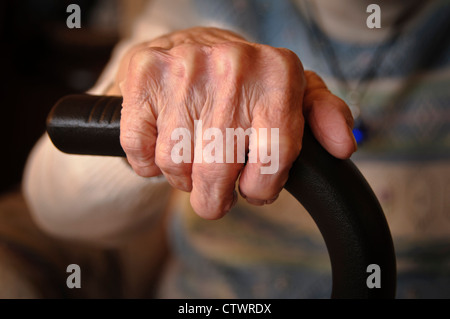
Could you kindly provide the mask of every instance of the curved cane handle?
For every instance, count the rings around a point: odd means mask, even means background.
[[[370,186],[351,160],[338,160],[323,149],[313,136],[307,126],[304,133],[302,151],[290,171],[290,176],[285,187],[305,208],[315,221],[325,241],[331,261],[333,286],[331,298],[394,298],[396,287],[396,265],[394,248],[389,228],[381,207]],[[55,105],[48,117],[47,130],[55,146],[63,152],[81,154],[119,156],[126,156],[119,143],[120,127],[120,114],[122,97],[93,96],[89,95],[71,95],[63,98]],[[367,280],[371,273],[368,267],[373,264],[377,265],[381,273],[381,284],[379,288],[368,285]]]

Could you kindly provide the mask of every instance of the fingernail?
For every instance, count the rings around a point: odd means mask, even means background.
[[[260,200],[256,199],[246,198],[247,202],[253,205],[259,206],[263,206],[265,203],[265,201],[264,200]]]
[[[265,204],[272,204],[275,200],[276,202],[276,200],[279,196],[279,195],[278,193],[275,197],[269,200],[267,200],[266,199]]]
[[[238,189],[241,196],[245,199],[248,197],[241,191],[241,190],[239,185],[238,184]]]

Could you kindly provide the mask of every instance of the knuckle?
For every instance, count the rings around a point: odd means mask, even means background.
[[[210,185],[211,178],[215,176],[216,174],[215,175],[214,165],[199,164],[195,164],[193,168],[193,177],[196,181],[200,181],[202,182],[197,184],[204,186],[202,187],[204,187],[203,191],[207,192],[205,191],[211,190],[211,183]]]
[[[167,66],[168,59],[164,57],[164,50],[159,48],[152,48],[147,47],[143,48],[140,48],[134,51],[130,56],[127,78],[134,87],[139,87],[146,83],[153,78],[159,78],[160,74],[164,71]]]
[[[120,89],[123,97],[122,110],[133,112],[139,109],[148,108],[155,116],[158,110],[155,102],[159,92],[161,92],[161,87],[164,85],[163,80],[163,73],[167,66],[167,60],[161,57],[163,53],[159,50],[149,47],[136,49],[131,55],[125,78],[120,83]],[[137,118],[135,113],[129,115]]]
[[[120,135],[120,142],[122,147],[126,153],[133,152],[140,152],[142,148],[143,144],[140,139],[139,139],[133,134],[129,134],[128,132],[122,131]]]
[[[201,45],[194,43],[185,43],[178,45],[169,50],[172,59],[170,59],[170,74],[178,79],[182,79],[191,84],[199,73],[198,72],[201,68],[202,63],[205,49],[203,45]]]
[[[140,176],[147,176],[148,174],[149,168],[151,168],[151,165],[152,164],[141,161],[128,160],[133,169],[136,174]]]
[[[220,43],[214,46],[214,48],[215,52],[216,52],[223,57],[233,57],[238,58],[250,53],[253,49],[252,45],[248,43],[240,41],[228,41],[226,42]]]
[[[155,173],[155,169],[153,157],[153,152],[150,150],[146,150],[146,148],[140,146],[140,139],[130,139],[131,143],[130,141],[129,145],[127,141],[125,141],[122,147],[127,155],[127,159],[129,163],[132,167],[136,174],[140,176],[151,176]]]
[[[127,155],[134,157],[142,157],[147,153],[149,153],[149,144],[144,142],[145,141],[141,138],[140,138],[134,134],[128,134],[124,133],[126,134],[121,134],[120,138],[120,142],[123,149]]]
[[[158,144],[155,151],[155,162],[158,167],[167,172],[169,172],[174,163],[172,163],[170,155],[170,150],[167,150],[167,147],[163,146],[162,143],[158,143]]]
[[[224,184],[223,175],[218,174],[217,171],[216,165],[195,164],[193,167],[193,171],[192,178],[198,190],[203,194],[210,194],[216,193],[219,188]]]
[[[148,48],[139,48],[130,53],[129,71],[136,72],[142,71],[143,67],[150,65],[152,61],[152,57]]]
[[[122,118],[121,124],[120,139],[120,143],[123,149],[127,155],[138,158],[148,157],[154,154],[154,129],[145,125],[145,123],[136,123],[133,119],[133,117],[128,117],[126,116]]]
[[[286,48],[272,48],[273,52],[273,56],[276,61],[281,65],[288,69],[298,69],[302,66],[300,60],[296,54],[292,51]]]
[[[201,52],[201,51],[204,46],[204,45],[190,41],[186,41],[182,43],[171,48],[169,51],[172,56],[179,57],[184,57],[187,55],[195,55]]]
[[[284,48],[277,48],[266,45],[261,45],[261,56],[264,57],[265,61],[264,65],[268,65],[268,71],[274,74],[280,75],[284,75],[283,79],[295,81],[297,84],[305,82],[299,77],[303,77],[303,67],[301,62],[297,55],[292,51],[288,49]]]
[[[129,63],[132,59],[137,53],[142,51],[148,45],[145,43],[141,43],[139,44],[134,46],[127,50],[124,55],[122,59],[122,61]]]
[[[171,153],[171,149],[169,144],[164,144],[162,145],[158,144],[155,153],[155,164],[166,174],[177,177],[184,177],[190,174],[190,169],[191,163],[176,163],[172,160]]]
[[[210,201],[221,207],[226,205],[230,201],[230,196],[233,192],[239,171],[234,168],[228,170],[227,168],[234,165],[228,164],[194,164],[192,168],[192,179],[198,193],[203,194],[208,196]]]
[[[221,75],[227,78],[235,79],[239,77],[249,64],[248,62],[251,58],[253,54],[253,47],[249,44],[243,42],[235,41],[218,44],[212,49],[212,57],[214,69],[217,75]]]

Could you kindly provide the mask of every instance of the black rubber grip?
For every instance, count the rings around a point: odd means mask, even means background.
[[[396,288],[396,263],[393,243],[389,228],[380,204],[366,180],[351,160],[338,160],[323,149],[306,126],[304,133],[302,152],[290,170],[290,176],[285,187],[306,209],[315,221],[326,243],[332,267],[332,298],[395,298]],[[121,98],[83,95],[71,95],[63,98],[56,104],[48,117],[47,126],[49,135],[56,147],[67,153],[99,155],[125,156],[119,142]],[[380,287],[374,287],[372,281],[378,274],[380,279]],[[379,272],[367,267],[374,264],[378,266]]]
[[[51,139],[56,147],[65,153],[114,156],[126,156],[120,145],[120,122],[122,98],[118,97],[104,96],[97,96],[82,94],[80,95],[68,95],[59,100],[52,109],[47,118],[47,131]]]

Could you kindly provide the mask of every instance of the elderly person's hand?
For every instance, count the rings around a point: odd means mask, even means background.
[[[201,216],[208,219],[219,219],[230,209],[237,199],[235,188],[238,177],[240,194],[249,202],[258,205],[274,202],[288,178],[289,169],[301,150],[303,128],[305,118],[319,142],[333,155],[340,158],[347,158],[357,149],[351,130],[353,120],[350,111],[344,102],[329,92],[321,79],[312,72],[304,71],[299,58],[289,50],[249,42],[232,32],[213,28],[194,28],[176,32],[137,46],[130,50],[123,59],[118,71],[114,88],[108,94],[123,95],[123,103],[120,141],[130,164],[138,175],[149,177],[164,174],[173,187],[190,193],[192,208]],[[245,149],[240,149],[234,137],[227,140],[227,129],[251,129],[251,138],[245,142]],[[183,135],[188,147],[179,147]],[[202,123],[194,130],[194,124]],[[246,164],[242,159],[248,155]],[[199,135],[194,139],[194,131]],[[194,140],[199,141],[194,148]]]

